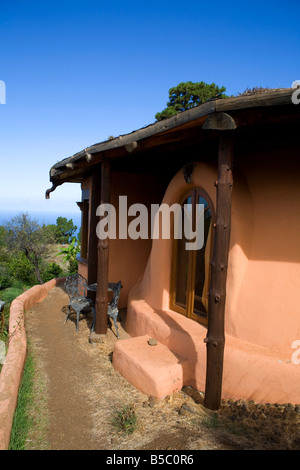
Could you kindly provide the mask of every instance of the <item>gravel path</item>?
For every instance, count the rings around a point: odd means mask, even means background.
[[[113,327],[108,329],[107,337],[104,343],[89,343],[91,319],[90,315],[80,321],[79,333],[77,332],[75,322],[71,319],[64,325],[68,297],[62,288],[57,287],[50,291],[48,297],[26,313],[26,328],[30,346],[35,358],[36,368],[35,391],[35,402],[32,408],[32,415],[35,424],[26,444],[28,449],[75,450],[186,450],[268,448],[300,448],[299,413],[296,407],[288,408],[272,406],[267,409],[256,404],[241,402],[225,402],[217,414],[203,408],[203,395],[188,387],[162,400],[157,400],[141,393],[132,386],[115,371],[111,362],[116,337]],[[132,409],[136,418],[135,431],[130,434],[123,433],[121,428],[111,422],[118,411]],[[120,322],[119,327],[121,339],[128,337]]]

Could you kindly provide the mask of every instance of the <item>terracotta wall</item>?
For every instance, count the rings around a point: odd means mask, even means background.
[[[114,239],[110,240],[109,263],[109,282],[115,282],[122,281],[123,286],[120,297],[119,308],[126,308],[129,291],[140,278],[143,274],[150,254],[152,242],[150,238],[146,240],[139,239],[133,240],[129,239],[123,240]],[[119,196],[127,196],[128,207],[135,203],[140,203],[150,207],[151,204],[160,203],[165,189],[158,176],[119,172],[112,171],[111,204],[116,208],[117,220],[119,215],[118,211],[119,201]],[[79,271],[83,276],[87,278],[87,265],[84,263],[79,263]],[[91,178],[87,178],[82,184],[82,189],[90,189],[91,182]],[[129,222],[133,218],[128,218]]]
[[[300,166],[296,154],[271,153],[257,153],[236,159],[234,170],[234,184],[232,206],[232,225],[227,288],[226,315],[226,332],[233,336],[267,348],[290,352],[292,342],[300,338],[300,328],[298,308],[300,304],[300,255],[299,244],[300,220],[298,216],[300,204],[300,189],[298,181]],[[120,308],[127,306],[128,293],[140,278],[141,297],[154,309],[169,310],[169,296],[172,244],[171,240],[155,240],[152,247],[151,240],[111,240],[110,245],[109,270],[109,278],[112,283],[122,279],[123,287],[120,300]],[[138,202],[148,205],[162,202],[162,185],[157,185],[157,177],[113,172],[112,177],[112,202],[117,208],[119,195],[128,195],[128,205]],[[214,203],[216,198],[214,182],[217,178],[217,169],[209,164],[198,163],[193,174],[192,186],[205,188]],[[182,196],[191,189],[191,185],[186,184],[180,171],[170,183],[163,199],[165,203],[172,204],[179,201]],[[86,266],[81,266],[79,271],[86,274]],[[88,187],[89,182],[85,181],[84,188]]]
[[[120,298],[119,307],[123,308],[127,307],[128,292],[143,275],[150,254],[152,243],[150,236],[148,240],[139,239],[135,240],[128,239],[122,240],[110,240],[109,271],[109,278],[110,282],[117,282],[121,279],[123,286]],[[118,208],[119,196],[127,195],[128,207],[135,203],[140,203],[150,208],[151,204],[160,203],[165,189],[157,176],[118,172],[112,172],[112,191],[111,202],[117,209],[117,220],[118,218]],[[134,218],[129,217],[128,222]]]
[[[300,338],[299,306],[300,302],[300,253],[299,246],[300,218],[298,217],[300,205],[300,189],[298,178],[300,167],[296,155],[285,155],[285,164],[283,169],[281,155],[256,154],[243,158],[235,168],[232,207],[232,226],[227,288],[226,317],[226,333],[264,347],[290,352],[292,342]],[[168,240],[155,240],[140,288],[141,296],[152,308],[165,311],[169,309],[169,295],[171,264],[172,242]],[[215,204],[215,191],[214,182],[217,178],[217,170],[209,165],[198,163],[193,175],[192,186],[204,188]],[[190,189],[192,185],[187,185],[180,171],[170,183],[163,201],[170,204],[178,202],[181,196]]]
[[[88,267],[86,263],[82,262],[79,261],[78,264],[78,273],[82,275],[85,279],[88,279]]]
[[[291,351],[291,343],[300,337],[299,307],[300,303],[300,253],[299,244],[300,222],[299,214],[300,204],[300,191],[299,180],[300,168],[299,157],[296,153],[279,151],[270,153],[257,153],[239,160],[238,167],[240,178],[235,186],[232,215],[232,230],[229,272],[227,289],[228,293],[227,304],[227,331],[238,337],[259,345],[284,351]]]
[[[169,294],[171,277],[172,240],[168,240],[159,239],[153,241],[152,251],[140,286],[142,298],[154,309],[163,310],[169,310],[170,298]],[[178,172],[172,180],[168,187],[162,202],[171,205],[179,202],[182,197],[193,187],[201,187],[205,189],[215,206],[216,200],[214,182],[217,178],[217,172],[215,168],[206,164],[198,163],[195,167],[192,178],[192,185],[185,182],[182,171]]]
[[[299,239],[300,227],[299,210],[300,206],[299,165],[297,155],[287,154],[258,154],[240,157],[235,166],[232,205],[232,223],[227,285],[226,310],[226,334],[222,397],[241,398],[260,402],[299,403],[300,367],[292,361],[293,352],[292,343],[300,338],[299,306],[300,302],[300,260]],[[132,336],[150,335],[188,360],[193,372],[192,376],[185,384],[204,391],[205,385],[206,364],[205,327],[169,309],[171,272],[172,242],[168,240],[154,240],[151,252],[143,278],[130,292],[126,321],[126,330]],[[215,204],[215,192],[214,182],[217,178],[217,168],[198,162],[192,177],[192,186],[204,188]],[[163,201],[169,204],[176,202],[192,187],[187,185],[180,171],[170,183]]]

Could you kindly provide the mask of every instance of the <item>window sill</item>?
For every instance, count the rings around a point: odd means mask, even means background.
[[[87,258],[83,258],[79,252],[76,256],[76,261],[82,264],[88,265],[86,264],[88,264],[88,260]]]

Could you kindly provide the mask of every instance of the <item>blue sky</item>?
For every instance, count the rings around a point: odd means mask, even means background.
[[[41,211],[62,214],[78,211],[75,201],[80,199],[80,185],[65,184],[52,193],[50,201],[45,201],[44,194],[49,185],[49,170],[54,163],[92,144],[138,129],[155,121],[154,114],[166,106],[169,88],[183,81],[204,81],[226,87],[227,94],[235,94],[253,86],[276,87],[290,87],[293,81],[300,78],[300,1],[249,2],[156,1],[55,1],[0,1],[0,79],[6,83],[6,105],[0,104],[0,156],[1,166],[0,195],[0,211]]]

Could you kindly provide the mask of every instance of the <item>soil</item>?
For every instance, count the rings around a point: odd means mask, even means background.
[[[26,444],[26,449],[45,450],[203,450],[274,449],[300,449],[300,406],[269,404],[262,405],[252,402],[224,400],[218,413],[210,411],[203,407],[203,393],[187,387],[161,400],[146,396],[126,381],[112,366],[112,358],[116,337],[114,326],[110,327],[103,343],[90,343],[91,314],[83,315],[76,332],[75,314],[64,324],[68,302],[67,295],[62,287],[57,287],[50,291],[47,298],[26,312],[26,327],[30,349],[35,359],[35,370],[34,400],[31,411],[33,426]],[[125,412],[130,412],[137,419],[133,432],[125,432],[121,425],[125,423]],[[123,327],[126,311],[120,311],[118,325],[121,339],[128,337]],[[118,423],[113,419],[123,417],[123,421]]]

